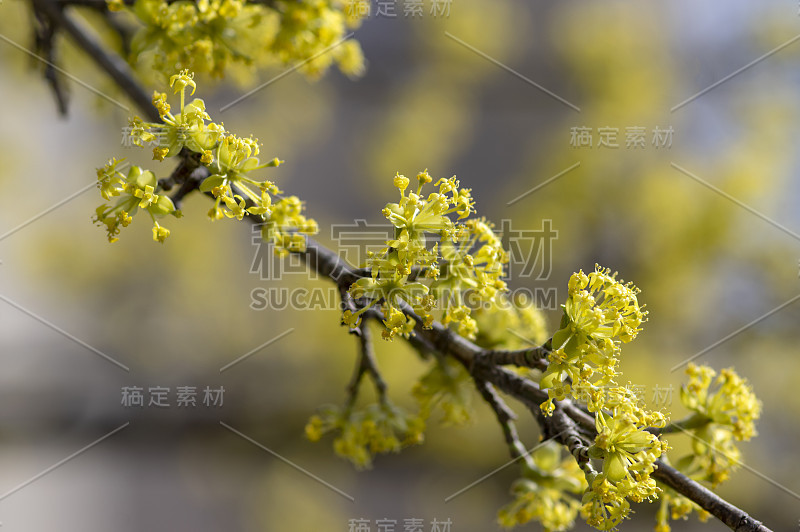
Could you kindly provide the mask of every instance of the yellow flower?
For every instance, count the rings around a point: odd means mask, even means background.
[[[244,218],[246,203],[243,197],[237,194],[232,197],[228,196],[221,196],[226,206],[230,210],[224,211],[225,217],[234,218],[241,220]]]
[[[167,95],[164,93],[159,93],[158,91],[154,91],[152,98],[152,104],[157,110],[159,114],[162,119],[170,113],[170,106],[167,102]]]
[[[136,198],[140,198],[139,207],[141,208],[145,208],[158,201],[159,196],[154,193],[154,187],[151,185],[146,185],[144,189],[140,188],[136,188],[133,193]]]
[[[309,420],[305,428],[305,434],[308,439],[313,442],[319,441],[323,435],[323,428],[324,424],[320,416],[314,414]]]
[[[125,176],[116,168],[124,160],[118,160],[114,158],[108,161],[108,163],[102,167],[97,169],[98,186],[104,199],[109,200],[111,197],[118,196],[123,192],[125,183]]]
[[[395,187],[399,189],[402,193],[408,186],[410,182],[408,178],[402,175],[398,174],[394,177],[393,183]]]
[[[126,211],[122,210],[119,214],[120,225],[124,227],[126,227],[132,222],[132,218]]]
[[[382,332],[382,337],[387,340],[391,339],[397,334],[406,336],[412,333],[416,321],[408,317],[402,312],[393,307],[389,307],[388,312],[384,310],[384,315],[386,319],[382,320],[386,328]]]
[[[156,160],[163,161],[164,159],[167,155],[169,151],[169,149],[164,147],[160,148],[161,147],[157,147],[153,148],[153,159]]]
[[[161,226],[156,222],[155,222],[152,229],[153,235],[153,239],[158,242],[163,243],[170,234],[169,230]]]
[[[173,89],[175,94],[185,91],[186,87],[191,87],[192,89],[191,95],[193,95],[196,89],[196,84],[193,79],[195,74],[185,69],[180,72],[170,77],[169,84]]]

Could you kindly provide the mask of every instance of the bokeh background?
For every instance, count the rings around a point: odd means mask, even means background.
[[[455,175],[474,191],[480,215],[534,231],[548,218],[557,232],[548,279],[513,279],[512,286],[556,288],[561,301],[570,272],[602,263],[638,285],[651,316],[641,337],[624,349],[622,369],[632,382],[646,386],[649,402],[656,386],[674,389],[668,411],[682,416],[677,392],[683,377],[674,367],[800,294],[800,223],[797,142],[800,132],[800,43],[794,42],[676,110],[676,105],[799,35],[797,1],[559,2],[454,0],[447,16],[408,18],[398,1],[397,17],[371,16],[357,33],[369,64],[364,77],[354,82],[335,72],[314,83],[294,72],[220,114],[217,110],[245,92],[237,84],[199,84],[211,114],[232,130],[260,138],[264,154],[288,161],[269,175],[286,191],[301,196],[329,242],[329,227],[362,219],[379,222],[381,207],[395,196],[390,181],[396,171],[410,175],[427,168],[434,177]],[[96,168],[113,155],[146,163],[147,155],[120,145],[127,114],[71,81],[69,117],[61,119],[37,62],[4,40],[0,48],[0,390],[0,492],[6,493],[126,422],[126,428],[0,501],[3,530],[37,531],[242,530],[346,530],[353,518],[398,520],[453,520],[453,532],[496,530],[495,515],[518,472],[510,466],[445,504],[444,499],[507,461],[507,449],[489,410],[475,398],[475,423],[463,428],[429,427],[426,444],[377,459],[372,470],[359,472],[334,455],[328,439],[314,445],[303,438],[304,423],[321,403],[342,403],[355,356],[356,341],[338,324],[337,311],[251,309],[251,292],[258,288],[327,286],[298,275],[267,281],[249,270],[258,251],[242,223],[206,221],[207,199],[190,197],[165,246],[152,243],[149,225],[137,220],[113,246],[89,220],[100,199],[92,184]],[[700,356],[699,360],[718,369],[733,366],[750,380],[764,407],[758,438],[741,446],[750,471],[742,469],[718,491],[776,530],[796,530],[800,512],[800,458],[799,332],[800,303],[791,303]],[[122,386],[225,387],[223,407],[129,409],[120,404]],[[413,408],[409,390],[425,368],[401,342],[377,344],[379,359],[395,402]],[[31,21],[22,1],[4,0],[0,7],[0,34],[29,47]],[[64,39],[60,55],[64,69],[102,91],[118,95],[105,76]],[[220,420],[354,497],[349,501],[221,426]],[[8,303],[13,302],[131,368],[124,371]],[[629,529],[650,530],[656,505],[639,505]],[[625,128],[639,126],[648,131],[644,149],[625,149]],[[574,109],[460,43],[446,32],[578,107]],[[593,128],[593,148],[570,146],[572,127]],[[222,373],[218,369],[291,328],[295,331]],[[619,148],[597,148],[599,127],[618,128]],[[674,128],[671,147],[653,147],[651,137],[654,128]],[[675,530],[726,530],[716,521],[701,525],[692,520],[675,524]],[[538,435],[532,419],[521,411],[521,430],[532,447]],[[510,201],[578,163],[577,167],[514,203]],[[41,212],[83,189],[82,193],[42,217]],[[547,311],[552,332],[559,313]],[[261,72],[263,82],[281,72]]]

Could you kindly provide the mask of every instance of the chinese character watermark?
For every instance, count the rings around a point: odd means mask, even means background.
[[[507,265],[506,278],[532,278],[539,281],[548,280],[552,272],[552,262],[553,244],[558,238],[558,230],[553,228],[552,220],[548,219],[541,220],[541,227],[536,229],[524,229],[512,227],[512,221],[508,219],[503,219],[500,224],[498,232],[501,239],[502,248],[509,253],[509,261]]]
[[[577,148],[616,149],[621,147],[619,137],[621,128],[608,126],[596,128],[596,144],[595,140],[595,131],[592,127],[580,126],[570,127],[570,147]],[[673,126],[663,127],[657,126],[648,131],[644,126],[629,126],[624,128],[624,143],[625,149],[633,150],[646,148],[649,140],[649,145],[656,149],[671,149],[673,140],[674,130]]]
[[[174,399],[174,405],[179,408],[192,408],[197,407],[198,395],[198,389],[194,386],[177,386],[173,395],[171,387],[156,386],[148,387],[146,391],[144,387],[136,386],[126,386],[121,388],[121,405],[126,408],[145,408],[170,408],[173,404],[172,399]],[[203,390],[201,404],[206,407],[222,407],[224,403],[224,386],[214,388],[206,386]]]
[[[422,18],[426,16],[437,18],[449,18],[454,0],[376,0],[371,8],[369,0],[350,0],[347,4],[345,10],[348,17],[359,18],[398,18],[401,14],[405,18]]]
[[[544,286],[540,283],[549,279],[552,272],[553,247],[559,235],[551,219],[541,220],[539,227],[521,227],[504,218],[494,230],[507,257],[501,277],[503,281],[523,280],[523,285],[506,292],[507,301],[528,301],[541,310],[558,309],[557,288]],[[369,259],[387,249],[388,242],[394,239],[396,228],[388,223],[370,223],[363,219],[357,219],[352,223],[331,225],[331,236],[337,256],[337,263],[333,265],[330,277],[337,280],[341,273],[367,267]],[[250,294],[250,309],[255,310],[327,310],[341,308],[341,294],[338,286],[294,286],[278,283],[254,288]],[[263,240],[260,226],[254,226],[251,240],[255,250],[249,271],[264,281],[277,281],[303,278],[315,280],[319,277],[317,265],[308,262],[321,259],[318,254],[303,255],[296,253],[280,256],[274,252],[272,244]],[[449,275],[456,275],[447,266],[447,262],[443,258],[439,266],[438,283],[443,287]],[[441,244],[441,236],[427,232],[423,237],[426,248],[431,249]],[[467,304],[476,309],[484,304],[477,292],[462,295],[471,300]],[[458,257],[463,258],[478,251],[479,243],[472,249],[458,249]],[[444,309],[448,300],[446,294],[440,294],[434,308]],[[529,280],[538,281],[533,288],[528,288]],[[331,257],[323,257],[327,262]],[[326,268],[332,267],[326,262]]]
[[[124,126],[121,130],[122,135],[121,138],[121,146],[124,148],[130,148],[137,144],[134,141],[134,137],[132,134],[133,128],[130,126]],[[153,140],[142,142],[142,146],[155,147],[168,147],[168,140],[166,135],[156,134]]]
[[[453,522],[451,518],[443,520],[436,518],[432,519],[426,523],[424,519],[418,518],[408,518],[402,519],[402,522],[395,519],[383,518],[372,521],[364,518],[353,518],[348,521],[348,532],[453,532]]]

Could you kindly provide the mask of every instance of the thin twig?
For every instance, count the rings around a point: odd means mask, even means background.
[[[534,462],[521,440],[517,431],[515,421],[516,415],[499,395],[496,391],[492,384],[476,379],[474,381],[477,388],[486,402],[493,410],[502,430],[512,458],[514,459],[522,457],[527,467],[533,469],[534,467]]]
[[[95,61],[100,68],[105,71],[143,113],[147,116],[149,120],[155,122],[160,119],[158,113],[151,103],[152,99],[138,82],[130,66],[121,58],[115,54],[108,53],[100,42],[75,20],[58,5],[51,0],[31,0],[35,8],[48,16],[53,24],[65,31],[86,54]]]
[[[63,116],[67,116],[67,98],[59,76],[55,67],[56,60],[54,43],[55,33],[55,27],[51,20],[37,9],[34,9],[34,13],[38,26],[35,32],[36,50],[43,53],[45,60],[44,75],[50,85],[56,100],[59,114]]]
[[[361,325],[361,333],[358,337],[359,341],[359,355],[354,373],[348,386],[348,407],[353,405],[357,397],[361,381],[364,375],[369,374],[375,386],[381,404],[385,404],[387,399],[386,394],[387,386],[378,369],[370,330],[365,320]]]

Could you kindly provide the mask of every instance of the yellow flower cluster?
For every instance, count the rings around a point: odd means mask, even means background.
[[[268,52],[278,30],[280,14],[269,7],[239,0],[207,0],[170,2],[166,0],[136,0],[131,8],[125,8],[120,0],[109,1],[109,7],[114,10],[125,10],[133,14],[141,24],[132,41],[131,50],[133,63],[150,64],[156,71],[167,72],[177,67],[221,77],[232,64],[252,65],[265,62]]]
[[[409,413],[387,402],[380,404],[372,404],[362,410],[332,406],[323,407],[320,413],[311,417],[305,429],[306,437],[311,441],[317,442],[328,432],[336,434],[333,445],[336,454],[349,460],[359,469],[371,467],[374,455],[381,453],[398,452],[401,448],[423,442],[425,425],[422,418]]]
[[[737,375],[731,368],[721,370],[718,376],[714,370],[709,367],[690,364],[686,371],[690,381],[680,389],[681,402],[693,412],[692,421],[694,437],[692,443],[693,454],[681,461],[681,469],[694,479],[709,481],[713,487],[728,479],[731,472],[739,467],[741,454],[733,441],[747,441],[756,435],[755,422],[760,416],[761,405],[748,382]]]
[[[483,219],[471,219],[460,225],[452,240],[445,239],[441,241],[439,249],[442,259],[441,267],[444,271],[431,283],[431,292],[437,299],[445,304],[443,323],[457,322],[459,335],[474,339],[478,331],[477,323],[470,315],[472,310],[464,303],[462,295],[468,291],[479,296],[480,301],[494,302],[497,295],[507,289],[505,282],[501,279],[508,257],[491,225]]]
[[[241,0],[136,0],[129,9],[122,0],[108,0],[109,9],[116,11],[127,10],[142,24],[132,39],[132,62],[150,65],[157,71],[164,72],[184,68],[221,78],[232,66],[255,67],[278,63],[302,63],[300,70],[312,77],[320,76],[334,61],[345,74],[354,76],[364,72],[364,57],[357,42],[346,38],[347,29],[356,27],[370,9],[357,8],[342,0],[307,0],[277,1],[271,4]]]
[[[449,359],[437,359],[431,368],[415,385],[411,392],[420,405],[420,418],[428,419],[435,408],[441,409],[441,423],[445,426],[462,426],[471,422],[472,412],[471,408],[473,387],[470,376],[460,364]]]
[[[637,406],[635,396],[629,388],[620,386],[611,388],[610,398],[601,403],[604,410],[596,410],[595,417],[597,435],[594,443],[589,449],[589,457],[603,460],[601,473],[586,474],[590,488],[584,496],[582,514],[589,524],[601,530],[610,530],[617,526],[630,512],[629,500],[640,502],[657,498],[660,490],[650,475],[655,467],[655,462],[667,449],[667,444],[651,433],[643,429],[650,427],[664,427],[666,420],[661,412],[649,412]]]
[[[130,121],[132,142],[139,146],[156,141],[158,145],[153,151],[153,158],[162,162],[165,158],[178,156],[184,149],[194,153],[211,174],[199,186],[200,191],[213,195],[215,202],[208,214],[213,221],[226,217],[241,220],[245,215],[255,216],[262,224],[262,235],[265,241],[272,242],[278,254],[305,250],[305,234],[315,234],[318,229],[316,222],[303,216],[303,204],[296,196],[280,197],[281,192],[273,182],[252,177],[255,171],[279,165],[283,162],[276,158],[263,163],[258,159],[259,147],[257,139],[240,137],[226,130],[222,124],[212,122],[201,99],[186,103],[186,92],[190,87],[192,96],[196,88],[193,74],[184,70],[170,78],[170,84],[175,94],[180,94],[180,112],[173,115],[165,93],[154,92],[153,103],[161,118],[159,123],[144,122],[136,116]],[[157,194],[159,185],[153,173],[133,167],[127,179],[117,170],[118,160],[98,170],[98,185],[105,200],[125,192],[139,201],[139,206],[148,209],[155,223],[153,232],[155,240],[163,242],[170,232],[154,220],[167,214],[179,215],[168,196]],[[133,198],[124,198],[114,207],[103,205],[97,209],[97,220],[107,226],[110,241],[115,241],[120,226],[128,226]]]
[[[167,157],[174,157],[184,148],[202,154],[210,162],[207,155],[226,134],[221,124],[207,123],[211,117],[206,113],[204,100],[195,99],[187,105],[185,92],[188,87],[192,88],[192,96],[197,86],[188,71],[183,71],[171,77],[170,82],[175,94],[180,94],[180,113],[173,115],[165,93],[154,92],[152,100],[153,106],[157,109],[162,123],[152,123],[144,122],[138,117],[131,118],[129,122],[131,131],[130,136],[133,143],[141,148],[146,143],[156,142],[157,146],[153,150],[153,159],[162,161]]]
[[[571,494],[579,494],[585,490],[586,484],[581,471],[572,457],[561,460],[561,445],[549,440],[532,453],[534,467],[525,471],[525,476],[512,484],[512,493],[514,500],[499,510],[498,521],[501,526],[508,528],[523,525],[531,521],[538,521],[546,532],[561,532],[572,528],[581,504]]]
[[[590,462],[584,469],[588,488],[584,494],[580,511],[588,524],[600,530],[615,529],[630,513],[630,502],[650,501],[661,497],[661,505],[657,515],[657,532],[670,531],[668,519],[682,518],[695,509],[702,520],[708,515],[691,501],[660,485],[651,476],[657,460],[666,454],[668,445],[647,428],[665,428],[667,420],[662,412],[646,410],[630,386],[621,386],[616,383],[620,346],[636,337],[647,314],[638,303],[636,287],[618,280],[609,270],[597,266],[594,272],[587,275],[580,271],[571,277],[560,328],[552,337],[553,350],[548,357],[548,367],[540,377],[540,388],[548,390],[548,400],[541,404],[542,411],[549,416],[556,407],[554,401],[576,396],[579,389],[590,413],[594,413],[597,436],[588,450]],[[687,370],[689,381],[681,390],[681,402],[694,413],[688,418],[673,425],[692,435],[692,453],[678,461],[677,468],[695,480],[708,482],[714,487],[724,480],[739,463],[740,454],[733,441],[749,440],[756,433],[754,425],[760,414],[761,406],[748,383],[731,369],[722,370],[718,376],[711,368],[690,364]],[[588,467],[602,460],[602,470]]]
[[[551,415],[555,407],[554,400],[562,400],[579,390],[586,396],[588,410],[594,413],[597,436],[588,450],[590,459],[602,461],[602,470],[586,469],[586,480],[589,487],[582,500],[581,513],[590,525],[601,530],[614,529],[630,512],[630,501],[639,502],[656,499],[661,490],[650,476],[654,469],[656,460],[667,450],[667,444],[645,429],[665,426],[666,418],[662,413],[645,409],[630,386],[619,386],[615,381],[621,343],[629,342],[636,337],[646,316],[637,299],[638,289],[630,283],[625,284],[607,269],[596,266],[595,271],[586,275],[581,271],[572,275],[568,288],[569,297],[565,304],[560,328],[552,337],[553,350],[548,356],[548,367],[541,375],[540,388],[548,390],[548,399],[540,407],[546,415]]]
[[[540,381],[540,388],[548,390],[549,400],[541,406],[546,414],[554,409],[552,401],[564,399],[571,393],[573,386],[591,387],[609,384],[618,374],[617,368],[619,357],[620,343],[633,341],[648,313],[639,306],[637,298],[639,290],[630,283],[625,284],[607,269],[596,266],[595,270],[587,275],[580,271],[572,275],[568,287],[568,299],[563,308],[561,327],[553,336],[552,344],[553,350],[548,357],[549,364]]]
[[[663,492],[659,497],[660,504],[656,516],[656,523],[655,532],[671,532],[671,528],[669,524],[669,520],[686,519],[693,510],[697,511],[698,517],[701,522],[705,522],[711,515],[691,500],[679,494],[668,487],[660,486]]]
[[[121,227],[127,227],[132,221],[134,215],[140,210],[147,211],[153,222],[153,240],[163,243],[169,235],[169,230],[160,226],[157,220],[169,214],[180,218],[181,212],[176,209],[172,201],[167,195],[154,194],[158,184],[154,174],[137,166],[130,167],[126,176],[118,168],[120,160],[112,159],[103,167],[97,170],[98,186],[104,199],[118,198],[114,205],[103,204],[98,207],[93,222],[104,225],[106,229],[109,242],[117,242]]]
[[[437,304],[442,306],[442,322],[453,323],[462,336],[474,338],[477,332],[477,324],[470,315],[472,310],[464,301],[464,295],[468,290],[480,303],[491,303],[507,288],[502,278],[504,265],[509,259],[490,225],[483,219],[466,219],[475,209],[469,189],[462,189],[455,177],[437,180],[438,191],[422,196],[422,189],[433,180],[427,172],[418,173],[416,192],[407,191],[411,181],[403,175],[396,175],[393,182],[400,192],[400,201],[387,204],[382,213],[395,228],[395,238],[386,242],[387,246],[379,253],[370,255],[367,262],[371,275],[359,280],[350,287],[350,294],[356,299],[364,298],[368,300],[357,312],[345,311],[343,321],[351,327],[357,326],[363,313],[376,304],[382,303],[385,329],[382,336],[389,340],[397,334],[409,334],[416,323],[403,313],[403,306],[408,305],[425,320],[423,325],[428,326],[434,319],[432,311]]]
[[[543,344],[548,336],[544,314],[534,304],[530,297],[521,293],[517,293],[510,296],[505,293],[498,293],[493,302],[479,307],[472,312],[471,316],[476,320],[478,332],[475,338],[475,343],[481,347],[489,349],[506,349],[511,350]]]
[[[760,416],[762,406],[747,381],[738,376],[732,368],[723,369],[711,386],[713,378],[716,374],[713,369],[706,366],[697,366],[690,363],[686,371],[690,378],[688,384],[681,389],[681,399],[685,407],[709,418],[713,423],[728,426],[734,438],[739,441],[748,440],[756,435],[755,422]]]
[[[276,8],[280,15],[280,27],[271,48],[283,64],[300,63],[299,69],[308,76],[313,78],[320,77],[334,62],[344,74],[355,78],[364,73],[365,63],[363,53],[357,40],[346,39],[346,32],[359,26],[363,17],[369,15],[369,2],[365,0],[286,0],[276,2]]]
[[[304,234],[312,235],[318,233],[318,225],[316,221],[302,215],[303,205],[300,199],[295,196],[288,196],[275,203],[272,209],[267,222],[262,226],[261,234],[264,241],[273,243],[275,253],[282,257],[290,252],[304,252],[306,243]],[[267,214],[263,212],[262,217]]]

